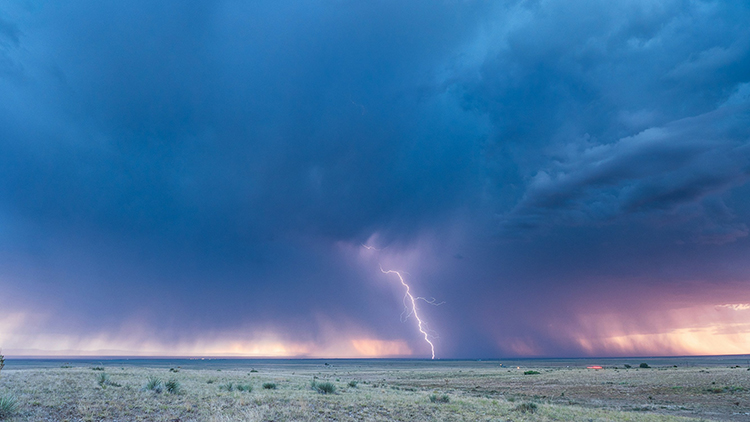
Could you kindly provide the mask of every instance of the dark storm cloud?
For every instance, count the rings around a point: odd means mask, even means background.
[[[665,293],[675,283],[694,282],[684,303],[695,303],[710,288],[718,301],[750,272],[744,263],[750,213],[747,178],[750,173],[750,9],[742,2],[667,1],[663,2],[432,2],[90,2],[11,4],[0,8],[0,261],[1,309],[54,315],[39,331],[107,332],[135,322],[173,343],[223,330],[276,329],[286,339],[325,342],[322,319],[349,322],[384,340],[406,340],[414,351],[423,347],[410,325],[397,325],[401,299],[379,273],[377,260],[407,267],[418,288],[450,303],[425,311],[441,335],[442,356],[485,356],[526,353],[593,353],[549,325],[567,323],[572,334],[581,335],[580,312],[589,309],[586,290],[595,285],[607,293],[628,286],[650,286]],[[384,250],[362,262],[352,250],[370,239]],[[602,308],[632,314],[633,305],[620,298],[603,301]],[[639,305],[645,311],[660,306],[648,299]]]
[[[718,224],[731,219],[731,213],[721,199],[715,196],[732,187],[744,184],[750,174],[750,148],[749,107],[747,103],[740,108],[733,106],[692,118],[677,121],[661,128],[652,128],[610,144],[583,147],[554,163],[552,168],[541,171],[530,180],[523,198],[509,214],[509,221],[514,225],[531,226],[538,224],[581,224],[589,222],[606,222],[631,214],[664,214],[679,218],[680,211],[713,220]],[[725,227],[710,227],[713,232],[705,235],[717,241],[730,241],[747,234],[747,226],[741,223],[731,223]]]

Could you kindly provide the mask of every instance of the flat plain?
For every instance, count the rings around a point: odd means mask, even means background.
[[[650,368],[639,368],[639,360],[632,360],[630,369],[612,359],[603,362],[603,369],[588,369],[583,361],[539,361],[302,360],[256,361],[120,360],[10,362],[0,378],[0,395],[14,395],[19,409],[6,420],[13,421],[376,421],[680,421],[699,420],[750,421],[750,369],[734,361],[702,366],[686,365],[677,360],[651,360]]]

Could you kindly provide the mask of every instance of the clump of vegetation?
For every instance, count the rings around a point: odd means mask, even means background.
[[[153,391],[157,393],[161,393],[162,392],[164,387],[163,382],[162,380],[157,377],[150,377],[147,382],[146,386],[143,388],[148,391]]]
[[[357,388],[358,384],[358,381],[354,380],[353,380],[348,383],[349,388],[350,387],[353,388]]]
[[[632,368],[632,366],[628,364],[624,364],[624,368],[628,369]]]
[[[440,395],[440,396],[436,394],[433,394],[429,396],[430,402],[435,403],[449,403],[450,401],[450,397],[446,394]]]
[[[642,363],[638,366],[641,368],[642,368],[646,369],[651,368],[647,363]]]
[[[10,417],[17,411],[18,407],[17,401],[15,397],[11,395],[2,395],[0,398],[0,419],[4,419]],[[0,371],[4,368],[5,364],[4,356],[0,353]]]
[[[103,367],[99,366],[97,367],[92,367],[91,369],[94,371],[103,371],[106,369]]]
[[[180,394],[182,390],[181,385],[177,380],[171,379],[165,383],[166,391],[171,394]]]
[[[267,383],[263,383],[262,386],[265,389],[271,390],[275,390],[277,388],[277,384],[269,382]]]
[[[253,388],[252,385],[248,384],[242,385],[244,384],[238,384],[236,387],[237,390],[243,392],[252,392]]]
[[[530,402],[526,402],[520,404],[511,410],[518,411],[524,413],[534,413],[537,411],[538,407],[535,403]]]
[[[234,390],[234,386],[232,382],[218,386],[220,390],[224,390],[230,392]]]
[[[524,372],[524,375],[536,375],[540,374],[540,372],[532,370],[529,370]]]
[[[336,388],[334,384],[329,382],[326,382],[322,383],[317,383],[315,387],[318,393],[323,394],[334,394],[336,390]]]
[[[217,380],[213,379],[209,379],[205,382],[208,384],[212,384]]]
[[[170,367],[169,372],[176,373],[180,372],[180,367],[176,367],[178,368],[171,368]]]
[[[102,372],[98,377],[97,381],[99,385],[103,388],[107,386],[121,387],[121,385],[111,380],[110,376],[106,372]]]
[[[13,415],[18,409],[17,399],[13,396],[9,395],[2,395],[0,398],[0,419],[5,419]]]
[[[252,373],[256,373],[259,371],[255,369],[251,369],[250,373],[251,372]]]
[[[63,369],[68,369],[72,368],[72,365],[71,364],[66,362],[65,364],[64,362],[64,364],[59,367]]]

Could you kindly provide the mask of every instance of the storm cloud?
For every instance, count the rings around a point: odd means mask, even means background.
[[[566,1],[254,2],[197,1],[9,3],[0,8],[0,344],[9,353],[82,352],[344,356],[425,356],[428,352],[411,322],[400,322],[403,290],[379,268],[405,270],[417,294],[447,303],[422,309],[436,335],[438,357],[685,353],[732,353],[749,344],[748,229],[750,214],[750,8],[743,2],[681,1]],[[695,350],[686,333],[717,333],[717,350]]]

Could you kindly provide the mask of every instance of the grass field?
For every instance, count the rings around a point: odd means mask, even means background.
[[[231,362],[219,369],[195,367],[149,367],[118,365],[107,362],[94,366],[73,365],[3,370],[0,380],[0,396],[14,395],[19,408],[6,420],[15,421],[328,421],[424,420],[451,421],[658,421],[712,420],[750,421],[750,371],[745,367],[690,367],[656,366],[648,369],[607,367],[599,371],[582,367],[544,366],[506,367],[497,362],[399,362],[289,361],[279,364],[232,368]]]

